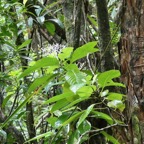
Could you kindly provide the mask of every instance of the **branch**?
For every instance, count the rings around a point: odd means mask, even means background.
[[[82,139],[83,136],[89,133],[97,133],[101,131],[103,131],[112,127],[116,126],[120,126],[127,127],[129,125],[124,125],[116,123],[112,125],[110,125],[100,129],[87,131],[80,136],[76,144],[79,144],[81,139]]]

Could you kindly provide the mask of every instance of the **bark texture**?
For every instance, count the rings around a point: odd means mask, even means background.
[[[120,53],[120,60],[122,77],[122,81],[126,84],[127,88],[127,119],[129,126],[129,133],[130,133],[128,142],[131,144],[143,144],[144,142],[144,134],[143,136],[144,130],[144,1],[142,0],[123,0],[123,12],[121,20],[121,30],[122,34],[119,47]]]
[[[109,22],[107,6],[107,4],[106,0],[96,0],[97,16],[98,25],[99,39],[99,45],[101,53],[102,60],[101,63],[101,71],[109,70],[114,68],[114,61],[111,47],[110,43],[111,39],[110,29]]]

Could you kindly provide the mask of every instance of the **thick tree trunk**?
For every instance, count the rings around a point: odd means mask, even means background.
[[[127,118],[129,126],[129,132],[130,134],[129,139],[129,143],[132,144],[140,144],[144,143],[144,134],[143,136],[144,130],[144,78],[144,0],[127,0],[123,1],[123,9],[121,28],[122,34],[119,47],[120,53],[121,72],[122,74],[122,81],[126,84],[127,88]]]

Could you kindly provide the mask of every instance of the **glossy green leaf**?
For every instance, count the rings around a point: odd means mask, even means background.
[[[75,94],[77,90],[86,84],[86,79],[85,81],[86,75],[86,74],[81,72],[77,70],[70,70],[66,73],[65,78],[68,83],[69,83],[71,91],[72,90]]]
[[[80,117],[78,122],[77,123],[77,129],[80,125],[86,118],[90,113],[92,110],[95,104],[93,104],[89,106],[83,113]]]
[[[75,61],[80,59],[86,56],[87,56],[87,54],[93,53],[99,50],[96,48],[95,47],[97,43],[98,42],[90,42],[78,48],[73,52],[72,57],[70,61],[71,61],[71,63],[75,62]]]
[[[28,75],[36,70],[37,70],[43,67],[50,66],[59,66],[59,62],[56,58],[52,57],[45,57],[41,59],[36,62],[33,66],[29,67],[21,74],[19,78],[20,78],[24,77]]]
[[[91,95],[93,92],[93,90],[91,86],[85,86],[81,87],[79,90],[78,88],[77,94],[81,97],[87,97],[91,96]]]
[[[107,106],[108,104],[108,106],[113,108],[118,109],[121,111],[123,111],[125,107],[125,104],[120,100],[115,100],[108,102]]]
[[[98,118],[100,118],[106,120],[109,124],[113,124],[113,119],[108,115],[104,113],[96,111],[92,111],[93,114]]]
[[[103,88],[111,82],[113,78],[116,78],[120,76],[120,74],[119,70],[110,70],[99,74],[97,78],[98,78],[98,82],[99,86]]]
[[[112,92],[108,94],[107,99],[110,100],[122,100],[122,99],[124,95],[119,93],[112,93]]]

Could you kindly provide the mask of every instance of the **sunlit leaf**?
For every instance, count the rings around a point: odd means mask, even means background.
[[[59,62],[56,58],[50,57],[45,57],[41,59],[36,62],[35,65],[32,66],[27,68],[20,76],[19,78],[25,77],[26,76],[33,72],[34,72],[34,71],[46,66],[59,66]]]
[[[58,54],[58,57],[62,60],[64,60],[70,57],[73,51],[73,48],[71,47],[66,47],[68,48],[64,48],[61,52],[62,53]]]
[[[79,90],[78,88],[77,94],[81,97],[87,97],[91,96],[91,95],[93,92],[93,90],[91,86],[85,86],[81,87]]]
[[[93,53],[99,50],[96,48],[95,47],[97,43],[98,42],[90,42],[78,48],[73,52],[72,57],[70,61],[71,61],[71,63],[75,62],[75,61],[80,59],[86,56],[87,56],[87,54]]]
[[[72,96],[75,94],[72,92],[66,92],[68,93],[59,94],[61,95],[54,96],[48,100],[43,103],[46,104],[58,101],[62,99],[66,99],[64,98]]]
[[[112,83],[112,79],[115,78],[119,77],[120,75],[120,74],[119,70],[110,70],[99,74],[97,78],[98,78],[98,82],[99,86],[103,88],[107,85],[107,87],[109,83]]]
[[[92,110],[95,104],[93,104],[89,106],[83,113],[80,117],[78,122],[77,123],[77,129],[80,125],[86,118],[90,113]]]
[[[124,95],[119,93],[112,93],[112,92],[108,94],[107,99],[110,100],[122,100],[122,99]]]
[[[20,50],[20,49],[25,47],[31,43],[32,39],[29,39],[25,41],[19,46],[18,47],[17,49]]]

